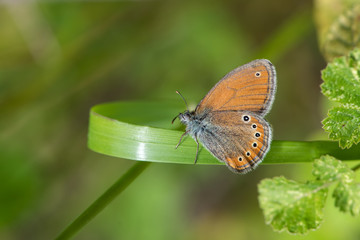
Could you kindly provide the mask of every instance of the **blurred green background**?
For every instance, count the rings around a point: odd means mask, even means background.
[[[174,92],[179,89],[193,107],[219,79],[232,69],[256,58],[268,58],[276,66],[278,77],[278,89],[273,109],[267,118],[274,127],[274,140],[301,140],[328,139],[321,127],[321,121],[326,114],[327,103],[320,93],[320,71],[326,64],[319,52],[313,14],[313,1],[277,0],[234,1],[230,0],[213,2],[203,1],[75,1],[48,1],[19,3],[3,0],[0,5],[0,239],[52,239],[60,232],[135,162],[129,160],[107,157],[88,150],[87,145],[88,114],[90,107],[98,103],[119,100],[181,100]],[[257,185],[262,178],[281,175],[300,180],[310,178],[311,164],[261,166],[249,175],[235,175],[223,166],[193,166],[169,164],[152,164],[126,191],[80,232],[74,239],[330,239],[360,239],[359,219],[341,213],[333,207],[333,200],[329,198],[324,222],[319,230],[300,237],[274,231],[265,224],[257,199]],[[179,112],[169,113],[169,122]]]

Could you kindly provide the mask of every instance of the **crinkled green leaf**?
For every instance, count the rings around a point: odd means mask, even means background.
[[[355,182],[355,172],[342,162],[331,156],[327,155],[314,160],[313,173],[317,180],[304,183],[300,183],[281,177],[276,177],[272,179],[264,179],[259,185],[259,199],[260,205],[263,210],[266,222],[272,226],[274,230],[281,231],[286,229],[289,233],[303,234],[309,231],[318,228],[323,218],[323,210],[329,187],[334,183],[338,183],[332,195],[335,200],[335,206],[344,212],[350,212],[353,216],[360,215],[360,184]]]
[[[333,196],[335,200],[335,206],[337,206],[341,211],[345,212],[349,212],[354,216],[358,216],[360,212],[360,183],[347,184],[342,182],[340,182],[333,192]]]
[[[262,180],[259,186],[259,199],[260,205],[263,210],[267,224],[271,224],[274,229],[278,231],[286,230],[291,233],[303,234],[309,231],[318,228],[323,218],[323,210],[328,191],[321,182],[309,182],[305,184],[300,183],[281,177],[274,177],[276,178]]]
[[[314,162],[313,167],[313,174],[317,179],[322,181],[331,182],[339,180],[345,183],[350,183],[354,181],[355,177],[355,173],[344,163],[331,156],[325,155],[326,156],[321,156],[320,159],[316,159]]]
[[[344,105],[340,107],[336,107],[332,109],[328,112],[328,116],[323,122],[323,128],[330,133],[329,136],[331,139],[339,141],[339,145],[343,148],[348,148],[355,144],[359,143],[360,139],[360,108],[353,106],[348,105]]]
[[[331,156],[326,155],[314,161],[313,174],[317,179],[321,181],[330,183],[335,181],[339,182],[332,195],[335,200],[335,204],[341,211],[345,212],[349,212],[353,215],[359,215],[360,209],[360,187],[359,183],[355,183],[355,179],[356,177],[355,172],[351,169],[344,163]]]
[[[360,50],[355,50],[357,51],[352,52],[349,56],[337,58],[326,67],[322,72],[322,78],[324,82],[321,86],[323,94],[329,98],[330,100],[342,103],[350,103],[354,104],[358,106],[360,105]]]
[[[341,103],[341,105],[330,110],[327,118],[323,120],[324,129],[330,133],[329,136],[331,139],[338,140],[341,147],[344,148],[348,148],[360,141],[360,49],[351,52],[349,56],[338,58],[328,65],[325,70],[322,71],[322,77],[324,82],[321,86],[323,94],[333,101]]]
[[[319,47],[327,61],[331,61],[332,58],[342,56],[348,53],[343,51],[349,49],[345,47],[348,46],[348,42],[354,42],[350,40],[354,38],[348,33],[354,33],[354,31],[349,31],[349,29],[353,28],[359,23],[356,21],[350,21],[357,18],[352,16],[359,12],[356,5],[360,2],[357,0],[315,0],[314,3],[313,13],[316,26],[317,35],[319,43]],[[342,44],[343,39],[345,39],[345,44]],[[342,36],[338,36],[341,32]]]
[[[327,60],[346,55],[356,47],[360,47],[360,21],[358,20],[360,17],[360,4],[355,5],[349,4],[348,8],[332,23],[329,29],[325,35],[321,48],[324,55]]]

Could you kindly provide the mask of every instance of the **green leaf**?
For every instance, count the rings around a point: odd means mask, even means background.
[[[353,215],[359,215],[360,209],[360,187],[359,183],[355,183],[355,179],[356,177],[355,172],[351,169],[344,163],[338,160],[331,156],[323,156],[319,159],[316,159],[314,162],[313,174],[318,180],[322,181],[329,186],[332,182],[337,181],[339,182],[332,195],[335,200],[335,206],[339,208],[342,212],[349,212]]]
[[[324,129],[330,133],[329,136],[331,139],[338,140],[341,147],[344,148],[348,148],[355,144],[359,143],[360,139],[360,50],[358,49],[352,52],[351,51],[350,56],[338,58],[328,65],[325,70],[322,71],[322,77],[324,82],[321,86],[323,94],[333,101],[341,103],[341,105],[330,110],[327,118],[323,120]]]
[[[337,58],[326,67],[322,72],[322,78],[324,82],[321,86],[323,94],[329,98],[330,100],[342,103],[350,103],[354,104],[358,106],[360,105],[360,50],[358,49],[350,54],[349,56]]]
[[[341,211],[345,212],[349,212],[354,216],[358,216],[360,212],[360,183],[347,184],[342,182],[340,182],[335,189],[333,193],[333,197],[335,200],[335,206],[339,208]]]
[[[358,21],[360,14],[360,6],[357,2],[357,4],[348,4],[348,8],[341,14],[337,18],[331,25],[329,29],[324,36],[323,42],[320,47],[326,59],[329,61],[336,57],[340,57],[346,55],[356,47],[360,47],[360,21]],[[352,2],[355,3],[355,1]]]
[[[344,105],[341,107],[336,107],[330,110],[326,119],[322,122],[323,126],[326,131],[330,132],[329,136],[331,139],[338,140],[341,147],[346,148],[350,147],[354,144],[359,143],[360,139],[360,109],[356,107],[348,105]]]
[[[360,184],[355,182],[355,172],[344,163],[331,156],[325,155],[314,161],[313,170],[313,174],[317,180],[304,183],[299,183],[282,177],[278,177],[262,180],[258,187],[259,191],[259,201],[265,217],[266,223],[271,225],[275,230],[279,231],[286,230],[291,233],[299,234],[303,234],[310,230],[318,229],[323,217],[323,210],[329,187],[334,183],[339,182],[332,195],[335,200],[335,206],[344,212],[349,212],[354,216],[359,215],[360,211]]]
[[[306,233],[310,230],[318,228],[323,218],[323,210],[328,191],[321,182],[309,182],[305,184],[300,183],[281,177],[274,177],[276,178],[262,180],[258,187],[259,189],[259,199],[260,205],[264,212],[266,223],[271,225],[275,230],[279,231],[286,230],[291,233],[302,234]]]
[[[357,42],[352,40],[355,32],[352,28],[356,28],[359,22],[356,19],[356,13],[359,13],[357,5],[359,1],[357,0],[314,0],[313,13],[316,24],[317,37],[319,42],[319,47],[327,61],[331,61],[332,58],[346,55],[349,48],[347,48],[349,42]]]
[[[174,149],[184,131],[184,126],[181,126],[177,120],[172,126],[171,121],[179,112],[184,111],[184,105],[182,101],[170,102],[172,101],[129,101],[127,102],[112,102],[96,105],[91,109],[88,136],[88,147],[92,150],[96,152],[116,157],[134,160],[169,163],[173,163],[194,164],[196,149],[196,144],[194,140],[188,136],[184,138],[178,149]],[[301,141],[272,141],[271,148],[264,161],[265,164],[310,162],[324,154],[330,154],[336,157],[340,157],[344,160],[354,160],[359,158],[360,146],[355,146],[349,149],[343,150],[339,148],[337,142],[327,141],[315,141],[309,142]],[[205,149],[201,147],[197,164],[223,164],[216,159]]]
[[[344,163],[331,156],[325,155],[327,156],[322,156],[314,161],[312,174],[318,179],[316,180],[318,180],[326,182],[341,181],[345,183],[350,183],[354,181],[355,177],[355,173]]]

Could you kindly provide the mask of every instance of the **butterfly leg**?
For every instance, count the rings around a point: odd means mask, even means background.
[[[182,135],[178,143],[175,148],[176,149],[177,149],[181,142],[183,137],[188,134],[189,131],[187,131],[183,134]]]
[[[197,149],[195,159],[194,165],[195,164],[197,163],[199,148],[199,144],[196,134],[195,136],[195,140],[197,144]]]

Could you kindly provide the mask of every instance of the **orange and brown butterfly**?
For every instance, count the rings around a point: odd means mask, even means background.
[[[197,160],[199,149],[199,142],[219,160],[226,163],[229,169],[237,173],[246,173],[250,171],[260,164],[269,150],[272,137],[272,131],[268,122],[263,118],[271,108],[274,99],[276,88],[276,72],[274,67],[270,61],[265,59],[259,59],[246,64],[235,69],[222,78],[208,93],[200,102],[194,111],[187,110],[175,117],[173,121],[178,117],[182,123],[186,125],[186,131],[180,139],[178,146],[181,142],[182,137],[188,134],[192,136],[197,144],[197,150],[195,158],[195,164]]]

